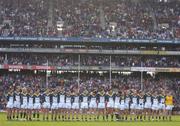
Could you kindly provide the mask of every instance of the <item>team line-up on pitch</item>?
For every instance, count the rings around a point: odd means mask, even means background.
[[[23,119],[31,121],[33,119],[40,120],[40,110],[43,114],[43,120],[49,120],[49,114],[51,114],[51,120],[59,120],[63,121],[68,120],[79,120],[83,121],[96,120],[100,120],[100,116],[104,120],[119,121],[123,120],[127,121],[138,120],[142,121],[147,120],[171,120],[171,116],[173,105],[173,97],[170,92],[163,91],[159,95],[158,92],[151,92],[153,91],[146,92],[134,90],[124,91],[114,91],[110,88],[107,92],[103,89],[98,89],[100,90],[95,89],[89,92],[88,90],[84,90],[80,93],[76,90],[66,90],[66,91],[62,88],[58,87],[54,88],[48,88],[43,91],[38,90],[40,89],[32,90],[31,88],[27,88],[17,87],[16,89],[10,88],[9,92],[7,96],[8,101],[6,106],[7,110],[7,120],[19,120]]]

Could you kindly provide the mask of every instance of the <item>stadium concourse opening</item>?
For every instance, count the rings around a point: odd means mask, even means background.
[[[0,125],[4,122],[11,124],[11,121],[41,121],[67,121],[70,125],[69,121],[109,121],[126,122],[133,121],[146,122],[153,121],[170,122],[175,120],[172,115],[176,115],[180,114],[180,31],[180,0],[0,0],[0,111],[6,112],[6,116],[0,112]],[[2,116],[5,121],[1,121]]]

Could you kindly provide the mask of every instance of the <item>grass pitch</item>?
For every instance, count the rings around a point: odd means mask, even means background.
[[[173,117],[171,122],[167,121],[153,122],[105,122],[101,121],[93,122],[76,122],[78,121],[70,122],[65,122],[55,121],[57,122],[51,121],[31,121],[33,122],[27,121],[7,121],[6,118],[6,114],[4,113],[0,113],[0,126],[180,126],[180,116],[173,116]]]

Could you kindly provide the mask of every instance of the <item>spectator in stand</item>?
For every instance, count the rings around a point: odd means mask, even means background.
[[[63,55],[51,54],[45,55],[47,54],[42,54],[20,53],[22,54],[16,53],[18,54],[11,53],[7,53],[9,54],[0,54],[3,56],[0,56],[0,64],[22,65],[29,65],[56,66],[77,66],[78,64],[78,56],[76,55],[67,55],[69,54]],[[122,56],[124,55],[120,56],[115,55],[117,56],[112,56],[111,64],[112,66],[127,67],[180,67],[180,63],[178,57],[173,56]],[[97,55],[81,55],[81,60],[80,58],[81,66],[109,66],[110,64],[110,58],[109,56]],[[7,59],[3,58],[7,56]]]
[[[125,1],[113,0],[106,0],[106,2],[99,0],[84,0],[86,1],[78,0],[74,1],[70,0],[57,0],[53,1],[39,0],[14,0],[11,2],[8,0],[1,0],[0,7],[1,8],[0,15],[0,36],[26,36],[35,37],[40,36],[49,37],[53,36],[56,37],[60,36],[69,37],[86,37],[109,38],[115,38],[138,39],[179,39],[180,28],[179,27],[180,22],[179,18],[180,14],[179,8],[180,2],[178,1],[160,2],[156,1],[140,2],[136,2],[129,0]]]

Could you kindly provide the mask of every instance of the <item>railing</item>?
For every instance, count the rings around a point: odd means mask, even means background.
[[[38,42],[39,40],[39,42],[43,41],[56,42],[92,42],[107,43],[111,42],[116,43],[165,43],[180,44],[180,39],[169,40],[165,39],[167,40],[153,39],[130,39],[114,38],[99,38],[91,37],[93,38],[85,37],[0,37],[0,41],[4,40],[9,41],[34,41]]]
[[[62,53],[69,54],[104,54],[117,55],[121,54],[119,55],[128,55],[126,54],[131,55],[169,55],[169,56],[171,55],[178,56],[180,55],[180,51],[163,51],[147,50],[112,50],[104,49],[106,50],[92,49],[62,49],[58,48],[60,49],[54,48],[0,48],[0,52],[6,52],[4,53],[11,52],[18,52],[35,53],[60,53],[64,54]]]
[[[4,69],[21,70],[46,70],[57,71],[55,70],[69,71],[73,70],[78,71],[78,67],[77,65],[71,66],[48,66],[32,65],[16,65],[2,64],[1,66],[0,64],[0,69]],[[112,66],[111,69],[113,71],[120,71],[135,72],[139,72],[137,71],[142,72],[142,71],[149,72],[180,72],[180,68],[173,67],[175,68],[169,67],[124,67]],[[83,71],[83,70],[98,71],[109,71],[110,66],[80,66],[80,70]]]

